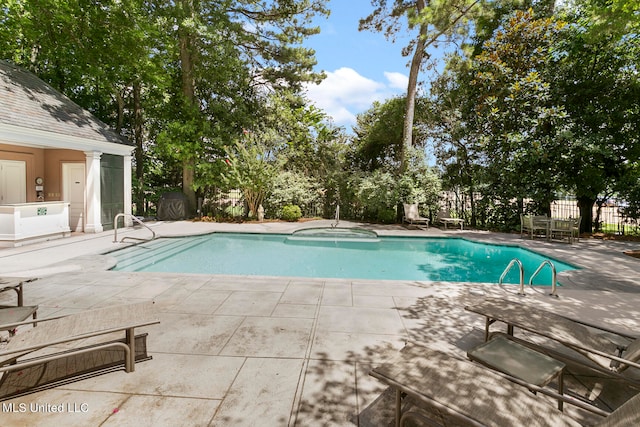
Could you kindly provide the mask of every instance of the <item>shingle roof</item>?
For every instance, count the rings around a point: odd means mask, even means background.
[[[95,117],[30,72],[0,59],[0,123],[87,139],[95,141],[108,142],[126,145],[132,145],[127,139],[121,136]]]

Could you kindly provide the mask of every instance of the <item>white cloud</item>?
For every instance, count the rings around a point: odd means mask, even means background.
[[[389,82],[389,86],[392,88],[399,89],[406,91],[408,84],[408,76],[401,73],[395,72],[384,72],[385,76]]]
[[[405,92],[406,88],[407,77],[400,73],[384,72],[387,82],[380,82],[364,77],[352,68],[343,67],[331,72],[326,72],[327,77],[318,85],[307,85],[307,96],[317,107],[325,111],[338,126],[350,126],[356,124],[356,115],[368,109],[376,101],[382,101],[392,96]]]

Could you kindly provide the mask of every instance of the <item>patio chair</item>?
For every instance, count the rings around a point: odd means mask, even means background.
[[[555,358],[560,358],[584,365],[639,386],[640,380],[622,373],[629,368],[640,369],[640,338],[618,331],[570,318],[545,310],[505,300],[488,298],[466,306],[466,310],[485,316],[485,342],[490,338],[490,325],[498,321],[507,325],[506,335],[513,337],[515,327],[556,342],[584,356],[586,360],[577,355],[558,351],[549,346],[521,339],[517,341],[550,355]]]
[[[410,204],[404,203],[404,216],[403,218],[404,222],[408,222],[409,224],[418,223],[424,223],[428,228],[429,222],[429,218],[421,217],[418,210],[418,204]]]
[[[573,243],[574,227],[574,219],[554,219],[556,218],[550,220],[549,233],[549,239],[555,239],[562,240],[567,239],[568,243]]]
[[[17,334],[4,346],[0,348],[0,400],[34,391],[76,377],[124,367],[126,372],[134,372],[135,362],[150,359],[146,352],[146,334],[135,335],[135,329],[141,327],[159,323],[155,314],[152,301],[85,311],[69,315],[38,319],[38,327],[26,330]],[[29,325],[35,321],[27,321],[0,326],[6,328]],[[63,344],[77,344],[81,341],[83,346],[77,347]]]
[[[24,302],[23,287],[24,283],[31,282],[38,278],[28,278],[30,279],[18,278],[0,277],[0,289],[0,293],[13,291],[16,292],[17,301],[15,305],[0,304],[0,325],[9,324],[23,321],[31,316],[35,320],[37,316],[38,305],[24,306]],[[0,327],[0,331],[8,330],[10,339],[15,333],[15,328],[4,328]]]
[[[524,215],[520,214],[521,224],[521,238],[527,233],[532,241],[535,236],[541,236],[548,237],[549,233],[549,218],[545,216],[540,216]]]
[[[580,234],[581,215],[576,218],[573,218],[572,233],[572,239],[573,239],[579,242]]]
[[[513,426],[522,425],[531,426],[581,426],[579,422],[560,411],[545,397],[532,394],[530,390],[571,404],[604,417],[596,426],[620,427],[640,424],[640,394],[633,397],[610,414],[567,395],[561,395],[549,389],[534,386],[516,378],[495,372],[471,361],[459,359],[449,354],[409,342],[392,360],[373,369],[369,374],[396,390],[395,426],[399,427],[411,420],[423,422],[427,425]]]
[[[447,229],[447,225],[450,224],[456,225],[460,225],[460,229],[463,230],[464,224],[464,219],[460,218],[455,218],[451,217],[450,211],[443,209],[439,211],[438,218],[438,222],[442,223],[443,224],[445,229]]]

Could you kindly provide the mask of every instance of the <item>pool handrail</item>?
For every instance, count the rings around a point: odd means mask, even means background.
[[[331,228],[336,228],[338,225],[340,221],[339,212],[340,208],[338,204],[336,207],[335,216],[335,222],[331,224]]]
[[[498,285],[502,285],[503,281],[507,274],[513,266],[514,264],[518,264],[519,270],[519,277],[520,281],[518,294],[523,296],[525,295],[524,288],[524,268],[522,262],[517,258],[513,258],[510,262],[501,275],[499,281]]]
[[[127,238],[134,240],[146,241],[150,241],[156,239],[156,235],[155,231],[145,224],[139,219],[135,216],[131,214],[119,213],[114,218],[114,238],[113,243],[117,243],[118,220],[120,217],[124,218],[128,217],[130,218],[147,229],[152,232],[152,237],[149,239],[144,239],[127,236],[124,237],[119,241],[122,242]]]
[[[545,265],[547,265],[551,268],[552,276],[552,287],[551,291],[549,295],[552,296],[558,297],[557,293],[557,274],[556,269],[554,265],[551,261],[547,259],[542,262],[531,276],[529,280],[529,286],[533,288],[533,280],[536,275],[542,270]]]

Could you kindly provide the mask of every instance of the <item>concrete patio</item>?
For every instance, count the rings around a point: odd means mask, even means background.
[[[392,424],[393,404],[385,386],[367,374],[371,368],[392,356],[409,339],[460,356],[483,339],[484,318],[464,311],[465,304],[486,295],[516,300],[637,334],[640,330],[640,260],[623,255],[623,250],[640,249],[640,244],[584,239],[572,245],[522,239],[516,235],[472,231],[407,229],[399,226],[368,226],[383,235],[454,236],[495,243],[518,244],[583,268],[558,275],[562,285],[557,299],[547,296],[545,291],[527,289],[527,297],[517,296],[515,286],[432,282],[351,280],[154,273],[135,273],[108,271],[115,259],[104,253],[125,245],[113,242],[113,231],[94,235],[78,234],[66,239],[0,250],[0,276],[42,277],[25,286],[25,303],[39,305],[39,318],[153,299],[161,324],[146,328],[152,360],[137,364],[135,373],[114,372],[2,402],[1,425],[16,426],[379,426]],[[328,220],[309,223],[216,224],[184,221],[156,223],[151,226],[160,237],[221,231],[288,232],[298,228],[328,224]],[[617,406],[633,393],[616,384],[603,382],[598,389],[603,405]],[[123,230],[120,236],[148,236],[148,229]],[[0,294],[0,303],[13,300],[13,294]],[[64,412],[52,411],[59,404]],[[584,414],[568,410],[578,418]]]

